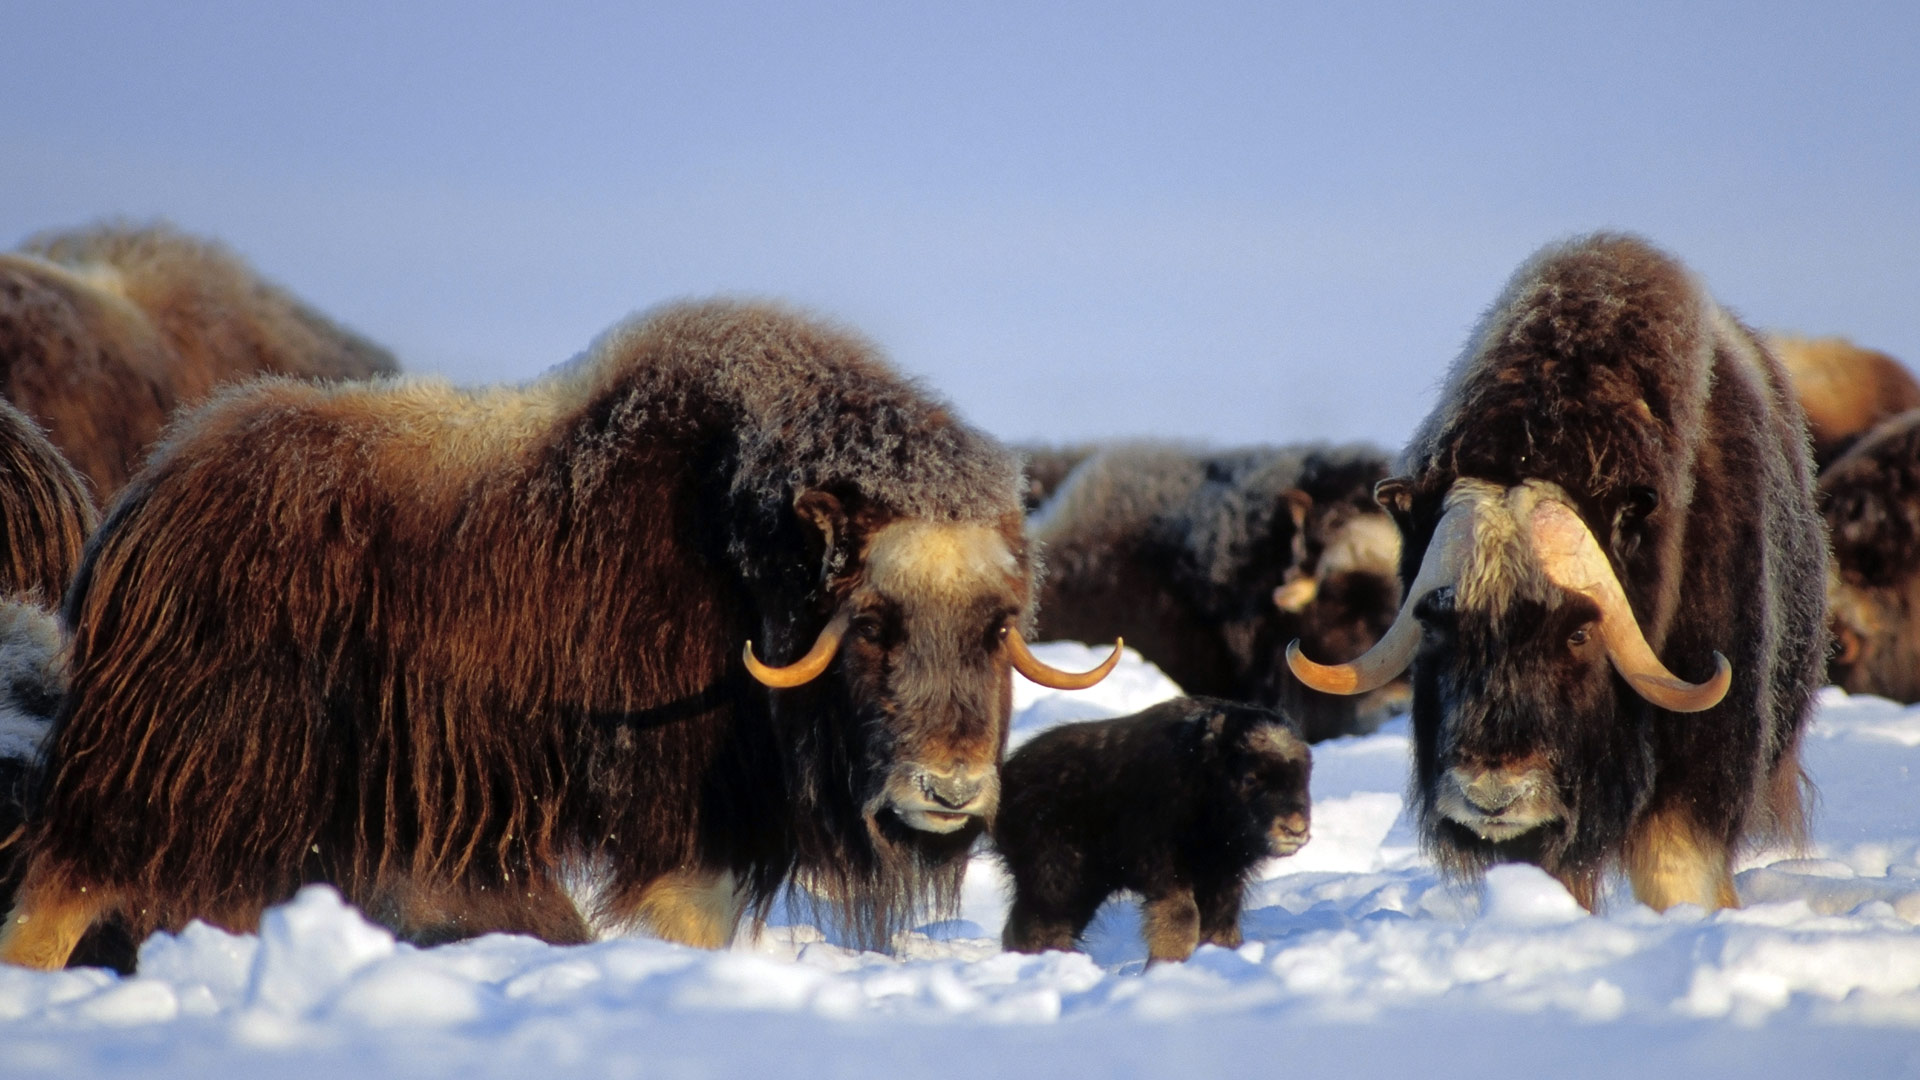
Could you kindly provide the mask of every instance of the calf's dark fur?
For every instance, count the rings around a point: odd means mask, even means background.
[[[1182,698],[1122,718],[1065,725],[1040,734],[1012,755],[1003,766],[1001,812],[992,837],[1013,879],[1015,894],[1004,933],[1004,946],[1015,951],[1071,950],[1102,902],[1115,891],[1129,889],[1141,894],[1149,962],[1186,959],[1200,942],[1236,948],[1243,891],[1252,869],[1264,858],[1292,853],[1308,840],[1310,753],[1293,722],[1269,709],[1206,698]]]

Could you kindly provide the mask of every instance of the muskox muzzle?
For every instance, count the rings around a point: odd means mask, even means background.
[[[1654,653],[1640,629],[1616,574],[1585,523],[1563,497],[1544,495],[1533,502],[1524,524],[1524,542],[1537,566],[1553,584],[1591,600],[1602,613],[1597,628],[1612,666],[1637,694],[1658,707],[1675,712],[1698,712],[1718,705],[1731,685],[1731,666],[1721,653],[1713,652],[1717,673],[1704,683],[1692,684],[1673,675]],[[1478,515],[1510,508],[1520,488],[1510,489],[1506,506],[1490,512],[1485,503],[1463,497],[1457,484],[1413,582],[1391,627],[1371,651],[1347,664],[1321,665],[1302,656],[1297,639],[1288,646],[1288,664],[1303,684],[1326,693],[1357,694],[1377,689],[1409,667],[1422,637],[1414,611],[1421,600],[1436,589],[1455,586],[1473,553]]]
[[[887,809],[911,828],[934,833],[949,833],[959,830],[972,819],[989,819],[997,809],[999,796],[998,769],[992,765],[960,766],[944,770],[913,764],[901,764],[892,770],[882,792],[877,809]]]

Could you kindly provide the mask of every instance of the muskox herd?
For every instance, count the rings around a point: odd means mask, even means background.
[[[1891,359],[1840,343],[1757,338],[1675,261],[1636,238],[1601,234],[1546,248],[1521,268],[1480,323],[1404,453],[1321,444],[1213,449],[1149,442],[1013,451],[967,424],[848,330],[778,305],[736,301],[673,304],[614,326],[577,359],[522,387],[471,389],[397,375],[390,355],[259,277],[225,249],[164,229],[112,226],[38,238],[0,261],[0,573],[0,888],[11,896],[0,959],[29,966],[132,962],[128,944],[198,919],[243,932],[304,884],[326,882],[403,938],[427,944],[505,930],[566,944],[629,931],[718,948],[792,894],[867,945],[953,904],[971,850],[990,843],[1013,878],[1009,949],[1070,948],[1110,893],[1140,893],[1151,960],[1181,960],[1200,943],[1237,944],[1242,890],[1259,863],[1307,842],[1310,744],[1411,709],[1413,809],[1430,852],[1456,877],[1504,860],[1537,863],[1591,909],[1616,871],[1648,905],[1736,906],[1732,861],[1744,845],[1804,835],[1800,740],[1819,684],[1920,698],[1920,427],[1920,390]],[[1007,756],[1012,673],[1062,690],[1089,687],[1114,667],[1124,637],[1195,696],[1128,717],[1054,729]],[[1037,637],[1117,641],[1092,672],[1049,668],[1026,645]]]

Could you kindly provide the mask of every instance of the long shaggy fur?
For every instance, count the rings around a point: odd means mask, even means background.
[[[502,929],[571,942],[638,909],[649,885],[674,872],[733,874],[749,904],[763,905],[796,873],[878,937],[912,911],[953,896],[973,832],[907,838],[870,815],[870,772],[914,722],[850,695],[834,672],[798,689],[771,692],[740,673],[741,642],[782,663],[801,654],[859,575],[862,537],[891,521],[980,522],[1005,537],[1021,575],[1010,614],[1027,618],[1028,586],[1014,458],[890,369],[857,337],[770,306],[715,303],[671,307],[611,330],[582,358],[527,388],[463,391],[429,380],[324,386],[270,379],[228,390],[177,426],[91,542],[64,614],[74,633],[73,687],[50,743],[49,781],[33,825],[28,886],[86,887],[141,934],[199,918],[242,929],[304,882],[327,881],[402,934],[425,942]],[[797,491],[834,492],[848,518],[826,543],[795,515]],[[608,911],[579,912],[564,894],[565,879],[599,869]],[[1004,746],[1005,663],[977,677],[997,686]]]
[[[97,516],[83,480],[31,419],[5,401],[0,401],[0,596],[28,599],[49,608],[56,606],[80,560],[83,544],[97,523]]]
[[[105,500],[126,482],[174,409],[200,402],[218,385],[265,373],[316,379],[359,378],[397,370],[391,354],[260,277],[228,249],[163,226],[104,225],[31,237],[17,254],[0,256],[0,392],[38,422]]]
[[[1045,637],[1098,641],[1121,635],[1189,692],[1278,706],[1299,719],[1311,741],[1368,729],[1377,724],[1393,691],[1360,702],[1307,689],[1295,679],[1283,660],[1286,644],[1299,637],[1319,656],[1366,650],[1385,629],[1398,606],[1397,541],[1370,492],[1387,471],[1387,456],[1371,447],[1310,445],[1207,451],[1160,443],[1112,445],[1087,458],[1031,520],[1032,534],[1044,547],[1047,569],[1039,612]],[[1320,590],[1305,611],[1281,610],[1274,602],[1274,590],[1288,581],[1319,576]],[[1370,535],[1385,542],[1383,550],[1346,550]]]
[[[1822,507],[1831,535],[1834,568],[1829,593],[1838,647],[1828,670],[1832,681],[1853,693],[1871,693],[1909,703],[1920,700],[1920,408],[1898,415],[1875,428],[1820,473],[1819,486]]]
[[[1766,337],[1767,345],[1784,364],[1806,418],[1813,445],[1815,468],[1823,470],[1874,427],[1908,410],[1920,407],[1920,382],[1894,358],[1839,337],[1811,338],[1780,334]]]
[[[1501,491],[1529,481],[1564,491],[1610,559],[1649,644],[1681,678],[1704,679],[1716,649],[1732,662],[1733,686],[1719,706],[1683,717],[1663,712],[1630,691],[1600,656],[1575,656],[1566,642],[1592,612],[1530,570],[1531,554],[1491,534],[1476,539],[1507,554],[1505,567],[1479,572],[1500,582],[1466,582],[1420,611],[1430,629],[1414,663],[1415,799],[1427,840],[1448,868],[1470,874],[1494,860],[1538,861],[1590,901],[1600,876],[1631,850],[1636,828],[1655,821],[1662,836],[1692,830],[1701,850],[1729,852],[1759,833],[1796,831],[1801,817],[1797,747],[1825,661],[1824,532],[1815,509],[1803,421],[1780,364],[1675,261],[1633,237],[1602,234],[1547,248],[1522,267],[1480,324],[1402,462],[1409,481],[1390,501],[1404,535],[1402,580],[1413,581],[1448,497],[1463,477]],[[1561,823],[1508,845],[1484,841],[1436,813],[1436,788],[1449,765],[1547,760],[1567,813]]]

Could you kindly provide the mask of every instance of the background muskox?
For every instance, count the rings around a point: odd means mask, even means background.
[[[503,930],[579,942],[601,927],[637,926],[698,945],[724,943],[745,905],[762,906],[797,874],[872,939],[919,906],[952,900],[969,846],[995,809],[1013,666],[1045,677],[1020,640],[1031,591],[1015,459],[888,369],[861,340],[773,307],[723,303],[674,307],[611,331],[586,356],[527,388],[462,392],[432,381],[323,386],[269,379],[229,391],[178,427],[101,525],[68,597],[73,682],[49,743],[48,784],[29,829],[29,864],[0,957],[56,967],[87,925],[118,915],[137,937],[196,918],[243,929],[306,881],[329,881],[372,916],[418,942]],[[740,660],[749,637],[786,668]]]
[[[1124,888],[1143,896],[1143,931],[1151,961],[1187,959],[1199,943],[1239,947],[1243,890],[1254,867],[1267,857],[1290,855],[1308,841],[1311,755],[1292,721],[1268,709],[1218,700],[1184,698],[1166,702],[1129,717],[1057,726],[1027,741],[1003,766],[1002,808],[992,833],[996,849],[1014,881],[1014,894],[1004,933],[1005,947],[1018,951],[1071,950],[1107,896]]]
[[[1786,368],[1807,423],[1817,469],[1823,469],[1869,430],[1896,415],[1920,406],[1920,384],[1898,361],[1884,353],[1863,348],[1841,337],[1811,339],[1790,335],[1769,335],[1765,341]]]
[[[1710,907],[1736,905],[1729,860],[1744,839],[1766,831],[1796,835],[1802,819],[1797,743],[1823,668],[1825,551],[1800,415],[1779,363],[1678,264],[1635,238],[1601,235],[1546,249],[1519,270],[1481,324],[1403,460],[1406,473],[1379,488],[1402,530],[1407,602],[1380,646],[1357,662],[1332,669],[1301,662],[1302,677],[1328,689],[1363,690],[1412,664],[1417,810],[1426,840],[1447,869],[1473,873],[1496,861],[1535,861],[1591,908],[1606,869],[1623,863],[1637,898],[1658,909],[1686,901]],[[1675,677],[1668,668],[1708,681],[1697,686]]]
[[[162,226],[103,225],[33,237],[15,254],[0,254],[0,393],[36,420],[105,501],[127,481],[175,408],[201,401],[218,385],[266,372],[312,378],[357,378],[397,370],[387,351],[335,323],[255,273],[227,249]]]
[[[1881,424],[1826,468],[1818,477],[1821,502],[1831,536],[1834,571],[1829,590],[1833,629],[1838,643],[1829,667],[1830,680],[1851,692],[1876,694],[1909,703],[1920,700],[1920,408]]]
[[[1188,692],[1278,706],[1300,721],[1309,741],[1371,729],[1402,696],[1396,686],[1359,701],[1304,688],[1282,662],[1286,643],[1298,637],[1335,656],[1365,651],[1390,624],[1398,603],[1398,536],[1372,497],[1372,485],[1386,475],[1386,455],[1369,447],[1306,446],[1203,452],[1161,444],[1119,444],[1085,460],[1030,522],[1032,535],[1044,545],[1045,568],[1039,630],[1047,638],[1097,640],[1120,634]]]

